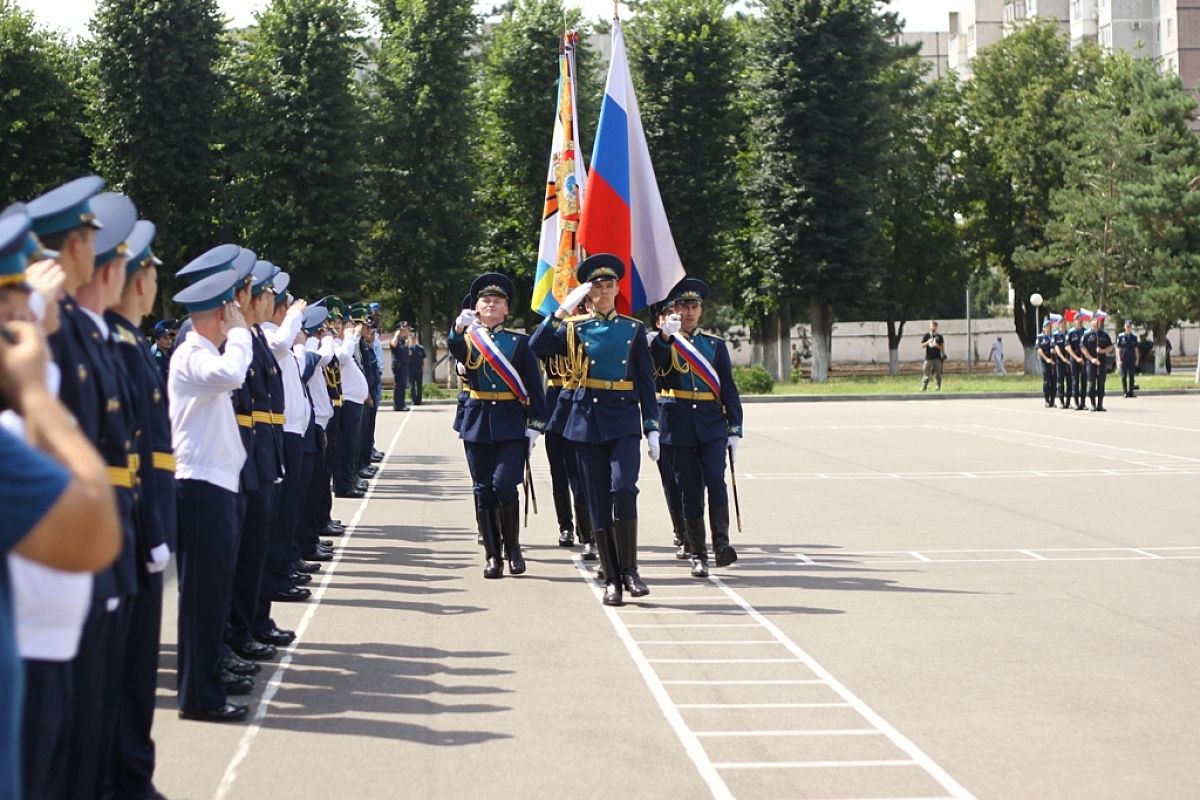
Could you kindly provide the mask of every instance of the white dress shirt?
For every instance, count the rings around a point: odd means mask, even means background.
[[[280,367],[284,391],[285,411],[284,433],[304,435],[307,430],[312,412],[305,395],[298,365],[292,347],[300,329],[302,317],[298,306],[291,306],[285,316],[282,327],[270,322],[260,323],[264,336],[271,351]]]
[[[246,459],[230,394],[244,383],[252,358],[252,343],[250,331],[244,328],[229,330],[223,355],[213,343],[192,329],[172,355],[168,384],[173,445],[177,463],[176,479],[205,481],[231,492],[239,491],[240,471]]]
[[[329,364],[334,354],[334,338],[327,334],[318,344],[315,337],[309,337],[304,346],[296,345],[298,359],[303,359],[307,352],[315,352],[319,358],[318,364],[308,382],[309,390],[312,399],[315,418],[318,425],[324,430],[334,414],[334,410],[328,391],[323,368]]]
[[[335,345],[335,353],[339,360],[341,369],[343,397],[345,401],[363,404],[368,396],[368,387],[366,379],[361,367],[355,357],[357,353],[360,336],[351,329],[347,329],[342,340]]]

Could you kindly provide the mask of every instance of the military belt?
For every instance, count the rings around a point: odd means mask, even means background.
[[[132,489],[134,486],[134,476],[132,471],[127,467],[117,467],[107,466],[106,470],[108,481],[111,486],[119,488]]]
[[[663,396],[684,400],[697,401],[714,401],[718,398],[711,392],[705,391],[695,391],[685,390],[667,389],[662,392]]]
[[[613,381],[588,378],[581,383],[586,388],[591,389],[617,391],[632,391],[635,384],[631,381]]]
[[[252,428],[254,424],[254,419],[251,415],[241,414],[236,414],[237,424],[241,427]]]
[[[470,398],[479,400],[498,401],[514,401],[518,398],[511,392],[506,391],[498,392],[492,392],[471,390],[469,393]]]
[[[176,459],[172,453],[160,452],[154,452],[152,458],[153,467],[156,469],[174,473],[176,469]]]
[[[566,382],[562,379],[553,378],[549,378],[547,381],[547,388],[565,388]]]

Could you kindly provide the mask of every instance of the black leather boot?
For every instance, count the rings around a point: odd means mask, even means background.
[[[613,606],[623,605],[622,585],[619,579],[619,570],[617,566],[615,549],[613,545],[614,541],[613,530],[598,530],[594,532],[599,553],[599,557],[604,575],[605,589],[603,600],[604,605]],[[601,570],[597,570],[598,576]]]
[[[729,545],[729,526],[730,522],[728,506],[714,506],[709,508],[709,518],[712,530],[712,539],[716,565],[722,568],[729,566],[738,560],[737,552]]]
[[[593,561],[598,558],[594,534],[591,528],[591,522],[586,503],[577,503],[574,508],[576,522],[575,527],[576,540],[583,545],[582,560]]]
[[[614,521],[614,528],[621,576],[624,586],[634,598],[639,598],[647,595],[651,592],[639,576],[637,562],[637,530],[638,522],[636,518],[632,519]]]
[[[498,509],[479,509],[480,525],[486,557],[484,575],[485,579],[496,579],[502,577],[503,569],[500,519]]]
[[[676,552],[675,557],[680,560],[686,560],[688,557],[688,548],[686,522],[683,518],[682,510],[669,510],[670,516],[672,521],[673,535],[673,543],[676,548]]]
[[[691,576],[699,578],[705,578],[709,576],[708,562],[707,537],[704,518],[702,516],[694,519],[689,519],[685,522],[689,548],[691,553]]]
[[[477,506],[475,510],[475,515],[477,526],[477,544],[481,546],[485,545],[484,531],[482,519],[482,511]]]
[[[500,527],[509,568],[510,575],[520,575],[526,571],[526,564],[522,554],[519,538],[520,530],[520,511],[518,505],[501,505],[499,509]]]

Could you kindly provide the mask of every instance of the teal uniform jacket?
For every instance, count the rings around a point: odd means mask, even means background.
[[[732,436],[742,436],[743,413],[739,394],[733,378],[731,360],[725,340],[699,331],[690,336],[681,331],[674,335],[687,338],[714,367],[720,382],[721,394],[719,398],[713,396],[710,387],[694,373],[678,354],[675,347],[661,336],[655,337],[651,349],[664,392],[662,439],[668,445],[679,447],[692,447]]]
[[[468,395],[464,403],[459,433],[464,442],[493,443],[524,439],[527,428],[545,431],[547,416],[542,374],[530,346],[530,338],[527,334],[506,330],[501,325],[487,331],[519,375],[528,395],[528,407],[513,399],[503,400],[488,398],[487,394],[510,393],[509,386],[492,368],[464,332],[459,334],[452,329],[448,337],[448,347],[452,356],[466,367],[470,392],[484,395],[479,397]]]
[[[613,312],[606,315],[596,314],[559,320],[553,316],[547,317],[535,332],[531,342],[538,357],[567,356],[573,365],[572,381],[578,383],[577,388],[562,392],[570,395],[571,411],[563,430],[564,437],[574,442],[600,444],[659,430],[659,413],[651,358],[644,326],[636,319]]]

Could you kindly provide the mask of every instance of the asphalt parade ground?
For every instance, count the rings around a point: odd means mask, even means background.
[[[380,412],[377,445],[389,455],[365,500],[336,500],[335,515],[349,524],[336,560],[315,577],[312,601],[277,607],[276,620],[300,637],[259,675],[248,724],[226,725],[180,721],[175,713],[175,605],[168,590],[155,736],[159,747],[158,787],[168,798],[693,798],[875,800],[930,798],[1194,798],[1200,795],[1200,542],[1195,515],[1200,478],[1200,427],[1194,397],[1114,397],[1106,414],[1043,409],[1039,399],[748,405],[738,475],[744,533],[733,535],[741,560],[701,581],[675,558],[656,468],[642,459],[641,570],[653,593],[620,609],[606,609],[578,551],[559,548],[543,450],[533,456],[540,512],[522,534],[530,570],[522,577],[484,581],[462,446],[450,429],[452,406],[424,406],[407,413]]]

